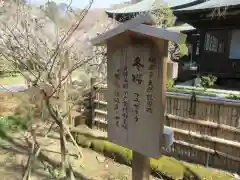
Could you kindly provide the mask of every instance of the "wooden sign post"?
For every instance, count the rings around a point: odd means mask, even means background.
[[[166,30],[153,27],[142,23],[154,22],[149,14],[145,14],[128,21],[109,31],[100,35],[92,40],[93,45],[98,45],[107,44],[107,69],[108,73],[107,77],[108,89],[107,97],[108,101],[108,137],[109,141],[133,150],[133,180],[144,180],[149,178],[150,170],[149,156],[156,159],[160,158],[161,148],[163,145],[163,132],[165,120],[165,89],[167,73],[167,58],[168,40],[178,42],[182,40],[182,36],[178,33],[172,32]]]

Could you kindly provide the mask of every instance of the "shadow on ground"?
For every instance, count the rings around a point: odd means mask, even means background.
[[[22,163],[23,164],[17,162],[14,158],[7,158],[3,159],[1,158],[0,166],[2,169],[0,172],[1,175],[4,174],[9,178],[6,179],[17,180],[21,179],[20,174],[23,175],[24,169],[25,169],[24,164],[26,164],[27,158],[30,155],[32,143],[27,139],[25,139],[25,144],[24,141],[20,141],[8,135],[2,126],[0,126],[0,137],[2,142],[0,144],[0,157],[2,156],[7,157],[13,156],[22,155],[26,157],[26,161]],[[44,153],[40,152],[37,158],[38,160],[40,160],[33,164],[34,167],[32,171],[32,175],[34,175],[43,179],[50,180],[51,178],[50,173],[45,169],[44,171],[44,167],[41,162],[43,162],[54,169],[55,168],[59,167],[59,162],[52,159],[45,155]],[[86,180],[90,180],[90,179],[75,171],[74,174],[76,179]],[[50,151],[54,153],[60,153],[58,152]]]

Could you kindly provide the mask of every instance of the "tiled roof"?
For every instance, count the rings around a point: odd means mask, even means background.
[[[106,13],[109,14],[123,14],[139,12],[145,12],[149,11],[154,10],[156,4],[160,4],[165,5],[171,8],[179,6],[186,4],[197,2],[203,1],[201,0],[166,0],[143,0],[135,4],[130,5],[126,7],[114,10],[107,10]]]
[[[229,7],[240,6],[240,0],[208,0],[208,1],[192,6],[181,9],[176,10],[176,12],[187,11],[192,11],[199,10],[212,9],[222,7]]]

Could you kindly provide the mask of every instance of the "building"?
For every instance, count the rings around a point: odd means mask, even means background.
[[[240,12],[240,0],[210,0],[196,5],[175,10],[174,12],[178,19],[195,27],[198,31],[200,35],[199,39],[195,39],[195,42],[193,41],[194,46],[200,45],[199,52],[194,51],[194,58],[199,66],[199,71],[201,75],[207,74],[211,74],[224,79],[229,78],[233,79],[236,78],[240,78]]]
[[[170,8],[175,9],[179,9],[184,8],[198,4],[202,2],[204,2],[204,0],[184,0],[180,1],[172,0],[132,0],[132,4],[128,6],[122,8],[111,10],[109,10],[105,11],[110,18],[113,18],[120,22],[123,22],[130,19],[133,15],[144,12],[148,12],[158,8],[156,5],[160,5],[159,4],[168,6]]]
[[[132,0],[132,4],[122,8],[111,10],[109,10],[105,11],[109,17],[114,19],[118,21],[119,22],[123,22],[128,20],[140,13],[146,12],[150,12],[158,8],[159,6],[157,5],[164,5],[169,7],[174,10],[179,9],[181,9],[196,5],[204,2],[204,0],[184,0],[180,1],[166,0]],[[199,37],[200,37],[198,32],[194,27],[190,25],[177,20],[176,22],[176,26],[167,28],[172,31],[180,31],[186,34],[187,34],[187,43],[189,46],[190,53],[188,58],[190,63],[194,62],[198,55],[198,53],[192,53],[192,51],[199,52]],[[184,63],[179,63],[179,76],[178,80],[183,81],[188,80],[194,78],[194,74],[196,74],[195,69],[193,72],[191,69],[191,65]]]

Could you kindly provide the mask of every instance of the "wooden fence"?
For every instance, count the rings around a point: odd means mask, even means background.
[[[167,93],[166,104],[166,120],[165,125],[173,129],[174,133],[175,141],[171,148],[162,150],[165,154],[183,160],[226,170],[233,172],[240,173],[240,101],[221,100],[214,98],[210,98],[172,93]],[[92,103],[92,116],[94,127],[106,131],[107,125],[106,114],[107,116],[106,87],[95,87],[92,91],[92,97],[94,97]]]

